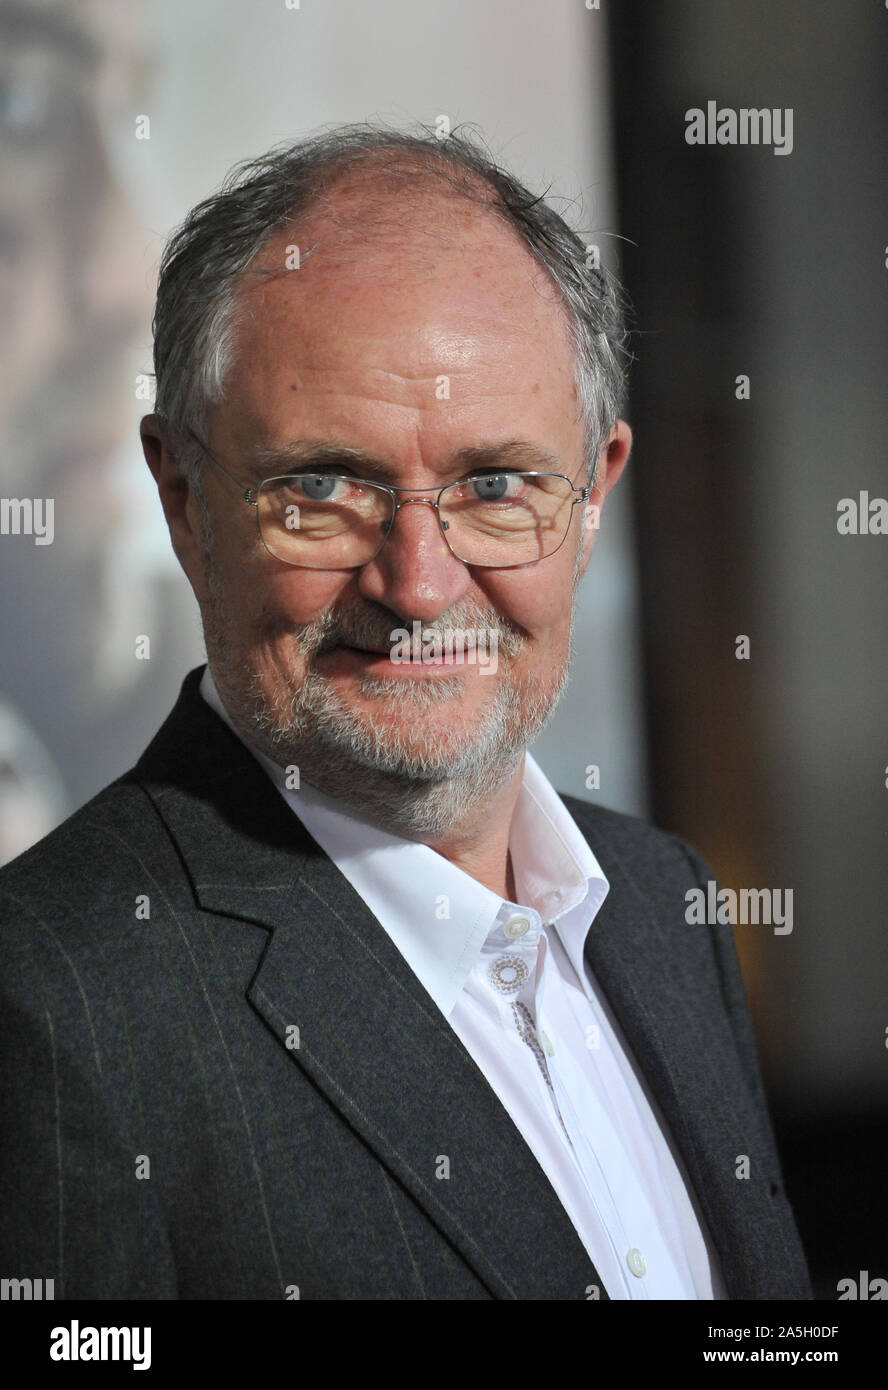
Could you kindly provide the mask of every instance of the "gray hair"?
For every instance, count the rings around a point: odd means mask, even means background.
[[[551,277],[567,311],[580,415],[585,421],[585,446],[588,477],[593,479],[599,451],[624,408],[629,360],[623,290],[579,236],[542,197],[533,195],[460,128],[442,139],[426,127],[418,135],[367,123],[341,126],[279,147],[234,167],[217,192],[197,205],[169,240],[162,257],[153,326],[157,413],[166,423],[181,472],[200,490],[198,467],[200,453],[189,436],[189,429],[205,438],[207,410],[223,398],[226,375],[234,354],[238,282],[272,234],[312,208],[333,186],[358,171],[388,179],[438,176],[455,195],[476,203],[511,226]]]

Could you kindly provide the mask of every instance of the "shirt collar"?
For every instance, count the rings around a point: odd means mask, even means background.
[[[519,908],[530,908],[546,924],[554,926],[581,985],[588,990],[582,958],[585,938],[610,888],[597,859],[553,787],[529,752],[525,754],[523,781],[513,817],[510,845],[518,904],[509,903],[428,846],[392,834],[304,781],[298,790],[287,788],[285,770],[245,740],[233,725],[207,666],[199,689],[204,699],[253,753],[310,834],[337,865],[384,927],[445,1016],[449,1016],[489,935]]]

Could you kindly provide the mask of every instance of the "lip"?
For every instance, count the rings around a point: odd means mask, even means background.
[[[437,663],[418,661],[392,661],[389,650],[364,649],[343,645],[329,650],[322,659],[334,670],[338,667],[344,672],[362,671],[368,673],[416,679],[432,678],[450,673],[454,667],[465,668],[465,650],[453,654],[453,659]]]

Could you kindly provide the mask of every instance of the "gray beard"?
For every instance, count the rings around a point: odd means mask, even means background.
[[[515,683],[516,661],[525,644],[518,628],[496,612],[468,604],[455,605],[442,620],[423,624],[426,629],[483,628],[497,632],[500,664],[491,699],[474,718],[470,730],[449,730],[441,735],[422,721],[424,712],[465,692],[466,680],[460,675],[424,679],[368,677],[360,682],[360,692],[367,699],[398,699],[411,737],[405,740],[403,728],[364,712],[360,717],[311,660],[338,645],[385,642],[394,627],[411,627],[381,606],[366,600],[357,613],[329,612],[297,629],[282,629],[306,660],[305,677],[295,690],[280,676],[272,692],[265,691],[257,673],[248,670],[243,656],[230,650],[223,589],[207,543],[205,554],[211,599],[203,608],[204,633],[210,670],[229,716],[244,740],[282,767],[295,764],[303,781],[351,808],[355,813],[406,838],[433,838],[445,833],[496,792],[519,766],[527,747],[550,721],[566,686],[573,645],[572,620],[566,661],[556,677]]]
[[[357,718],[345,700],[316,671],[309,671],[300,689],[273,709],[254,681],[238,712],[247,719],[246,736],[279,764],[295,763],[306,781],[377,823],[389,826],[406,836],[439,835],[461,821],[471,810],[491,796],[517,769],[526,748],[551,718],[565,680],[557,690],[526,695],[501,681],[485,711],[475,719],[471,735],[436,735],[434,730],[422,733],[421,713],[432,705],[458,697],[466,685],[462,677],[441,677],[423,681],[393,678],[366,679],[359,686],[365,698],[396,698],[421,718],[412,723],[409,747],[400,729],[366,715]]]

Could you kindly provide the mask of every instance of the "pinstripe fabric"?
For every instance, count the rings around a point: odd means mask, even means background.
[[[0,1088],[0,1260],[4,1277],[56,1278],[56,1298],[584,1299],[600,1280],[549,1182],[487,1082],[370,911],[275,793],[261,767],[198,696],[199,670],[188,675],[176,708],[138,765],[0,875],[0,928],[3,953]],[[678,842],[638,822],[564,798],[611,880],[612,891],[586,942],[589,961],[675,1135],[719,1251],[731,1298],[808,1298],[811,1290],[771,1134],[729,929],[686,927],[683,892],[709,871]],[[743,1183],[733,1176],[737,1153],[750,1154],[752,1177]]]

